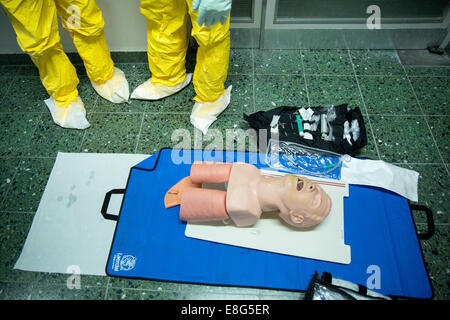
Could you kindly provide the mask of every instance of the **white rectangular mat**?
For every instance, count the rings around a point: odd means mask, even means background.
[[[14,268],[27,271],[65,273],[72,273],[74,269],[85,275],[105,275],[105,268],[115,228],[116,222],[104,219],[101,214],[101,209],[105,195],[109,190],[125,188],[131,167],[145,159],[150,155],[122,154],[62,153],[58,153],[56,160],[45,189],[21,254]],[[118,195],[112,195],[108,212],[114,214],[119,212],[122,196]]]
[[[276,213],[263,213],[260,220],[253,226],[241,228],[235,226],[232,222],[225,224],[221,221],[196,223],[188,222],[185,232],[185,236],[220,243],[289,255],[346,264],[351,263],[351,247],[344,243],[344,197],[348,197],[348,185],[335,180],[322,179],[313,177],[309,179],[319,184],[332,199],[332,208],[327,218],[314,228],[306,230],[297,229],[289,226],[280,219]],[[262,173],[271,176],[282,175],[282,173],[262,170]]]

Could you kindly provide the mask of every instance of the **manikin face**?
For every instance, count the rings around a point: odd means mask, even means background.
[[[280,212],[280,216],[288,223],[296,227],[311,227],[323,221],[328,215],[331,208],[331,198],[325,193],[321,187],[304,177],[298,177],[292,174],[288,174],[282,177],[280,195],[282,201],[288,210]]]

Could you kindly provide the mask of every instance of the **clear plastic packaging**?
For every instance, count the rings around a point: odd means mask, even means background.
[[[268,166],[278,171],[284,171],[295,174],[315,176],[319,177],[335,179],[339,180],[340,179],[343,156],[339,154],[302,145],[296,143],[271,139],[268,144],[265,160]]]

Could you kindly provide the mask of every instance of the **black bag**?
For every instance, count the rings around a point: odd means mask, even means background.
[[[392,298],[371,290],[367,289],[367,287],[343,280],[335,278],[328,272],[323,272],[321,277],[316,271],[305,293],[304,300],[392,300]]]
[[[367,144],[366,130],[363,118],[359,106],[349,111],[346,104],[333,107],[311,107],[315,115],[319,115],[326,114],[333,110],[335,116],[334,120],[327,122],[332,131],[333,141],[326,141],[322,139],[322,135],[320,129],[313,131],[304,130],[313,136],[312,140],[306,139],[299,134],[297,122],[298,107],[280,107],[267,111],[261,111],[248,115],[244,114],[244,118],[254,130],[266,129],[268,133],[268,138],[276,138],[282,141],[288,141],[315,148],[335,152],[341,154],[355,155],[359,150]],[[350,135],[350,142],[343,137],[344,131],[344,124],[347,120],[351,124],[353,120],[357,120],[359,127],[359,135],[356,140]],[[280,116],[278,123],[278,137],[272,137],[270,125],[274,116]]]

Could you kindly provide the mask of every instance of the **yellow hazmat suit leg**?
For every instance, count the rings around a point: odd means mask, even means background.
[[[194,85],[197,96],[193,99],[200,103],[216,101],[225,92],[224,85],[228,68],[230,44],[229,31],[229,17],[224,25],[218,23],[210,28],[198,26],[197,19],[197,12],[192,11],[192,0],[141,0],[140,10],[147,20],[147,38],[149,67],[152,74],[151,81],[153,85],[172,87],[182,84],[187,85],[185,79],[187,79],[185,65],[185,58],[187,47],[186,27],[187,21],[187,12],[190,15],[193,27],[192,34],[199,44],[197,56],[197,63],[194,73]]]
[[[65,29],[69,31],[78,52],[84,63],[89,79],[96,83],[101,84],[112,78],[114,71],[114,64],[111,58],[109,49],[106,43],[104,32],[104,22],[101,11],[96,4],[95,0],[55,0],[57,9],[62,19],[62,23]]]
[[[100,96],[114,103],[120,103],[127,102],[129,97],[129,90],[128,83],[123,72],[119,69],[115,68],[106,41],[104,33],[104,21],[100,10],[94,0],[55,0],[58,11],[61,17],[64,28],[68,30],[71,36],[79,54],[83,60],[88,76],[91,81],[93,87]]]
[[[28,53],[39,70],[40,78],[50,97],[45,102],[55,123],[65,128],[84,129],[90,126],[86,118],[86,112],[83,103],[78,95],[77,86],[79,82],[75,69],[62,49],[59,36],[55,4],[53,0],[0,0],[10,19],[17,36],[18,43],[24,52]]]
[[[39,70],[40,78],[49,95],[54,99],[57,105],[65,107],[70,103],[75,101],[78,95],[77,86],[79,82],[75,69],[66,55],[63,51],[60,41],[56,11],[56,7],[53,0],[0,0],[11,21],[13,27],[16,33],[18,44],[25,53],[29,54],[33,62]]]
[[[152,83],[161,86],[175,86],[183,81],[186,77],[185,60],[187,45],[186,25],[187,23],[187,8],[185,0],[141,0],[140,9],[147,21],[147,51],[149,67],[152,74]]]
[[[137,87],[131,95],[131,99],[153,100],[157,100],[171,95],[183,89],[191,82],[192,74],[186,74],[185,63],[185,58],[187,46],[186,26],[187,20],[187,7],[184,0],[163,1],[141,0],[140,10],[147,20],[147,50],[149,67],[152,73],[152,77]]]
[[[200,103],[209,102],[214,102],[225,93],[224,85],[227,75],[229,62],[230,44],[230,17],[229,15],[224,25],[219,22],[214,25],[209,27],[199,26],[197,22],[198,12],[192,11],[192,0],[187,0],[192,24],[192,30],[191,34],[195,39],[199,45],[193,79],[196,95],[194,100]]]

